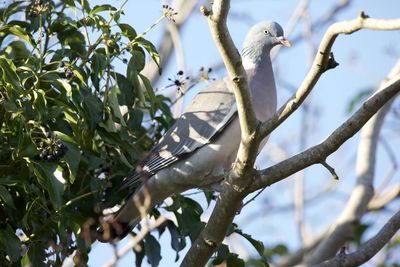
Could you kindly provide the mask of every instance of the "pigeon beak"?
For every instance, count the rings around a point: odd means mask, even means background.
[[[279,43],[287,47],[291,47],[291,42],[289,40],[282,36],[278,37],[278,41],[281,42]]]

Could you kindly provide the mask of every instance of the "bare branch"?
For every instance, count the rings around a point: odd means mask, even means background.
[[[367,207],[374,194],[373,182],[375,175],[375,169],[376,153],[380,131],[382,127],[384,119],[390,107],[391,101],[389,100],[385,107],[381,110],[366,123],[362,130],[358,149],[356,169],[357,177],[357,182],[345,207],[342,212],[330,228],[330,233],[319,245],[307,260],[308,263],[313,264],[319,263],[335,255],[336,251],[348,240],[352,237],[356,224],[367,211]],[[380,92],[384,87],[384,83],[377,91]]]
[[[226,19],[229,8],[229,1],[215,0],[211,11],[202,6],[202,13],[208,17],[209,25],[215,42],[221,53],[233,84],[237,103],[242,134],[242,139],[233,173],[223,185],[223,188],[209,221],[192,246],[184,259],[181,266],[203,266],[225,237],[226,231],[233,219],[245,196],[249,193],[283,179],[289,175],[313,164],[322,162],[329,155],[335,151],[348,139],[352,136],[388,101],[400,91],[400,75],[386,84],[385,90],[376,94],[364,104],[362,108],[340,127],[323,143],[307,150],[302,153],[261,172],[263,178],[257,177],[257,173],[253,168],[260,137],[259,131],[247,88],[247,81],[239,54],[233,44],[226,25]],[[337,30],[334,24],[323,40],[320,51],[314,61],[314,65],[299,90],[298,97],[286,104],[273,119],[263,124],[263,135],[267,135],[292,113],[302,103],[324,71],[330,68],[335,63],[330,53],[334,41],[339,33],[350,33],[362,28],[382,27],[381,21],[373,20],[364,17],[342,24]],[[400,28],[400,20],[386,21],[389,29],[395,26]],[[354,27],[340,28],[344,25]],[[377,26],[371,22],[377,22]]]
[[[248,87],[247,76],[242,65],[241,57],[233,43],[226,24],[227,17],[230,6],[230,1],[222,0],[215,0],[212,6],[212,10],[208,10],[204,5],[201,9],[202,13],[207,17],[212,36],[222,57],[232,83],[237,105],[241,131],[241,142],[233,171],[231,171],[228,181],[223,184],[223,188],[209,221],[192,246],[182,262],[182,266],[204,266],[212,254],[223,240],[227,230],[241,205],[243,199],[246,195],[243,190],[252,181],[253,177],[258,173],[254,171],[254,164],[257,154],[258,147],[261,140],[258,133],[258,122],[253,109]]]
[[[361,245],[359,249],[353,253],[347,254],[342,253],[331,259],[319,264],[312,266],[315,267],[336,267],[334,266],[347,267],[359,266],[366,262],[374,256],[383,246],[387,244],[394,235],[400,228],[400,210],[395,214],[390,219],[373,238],[370,239],[362,245]]]
[[[384,192],[378,195],[375,195],[368,204],[368,207],[367,207],[369,211],[377,211],[383,209],[389,203],[400,196],[400,184],[397,184],[384,191]]]
[[[273,184],[280,181],[293,174],[307,167],[320,162],[338,149],[341,145],[355,134],[383,105],[397,94],[400,90],[400,74],[385,84],[386,87],[382,90],[374,95],[364,103],[362,107],[357,110],[353,115],[331,134],[325,141],[275,165],[260,171],[261,179],[253,182],[249,189],[252,192],[259,189]]]
[[[364,15],[359,17],[359,18],[349,21],[338,22],[330,26],[324,36],[319,47],[318,52],[314,60],[313,65],[294,96],[285,103],[271,119],[263,123],[261,130],[263,136],[267,136],[293,113],[303,102],[314,87],[324,71],[335,65],[334,59],[332,62],[331,53],[332,46],[339,34],[351,34],[361,29],[384,30],[400,30],[400,19],[386,20],[375,19],[369,18]]]
[[[336,172],[334,168],[329,165],[324,159],[321,163],[331,174],[333,179],[338,180],[339,180],[339,177]]]
[[[242,133],[242,139],[247,140],[255,130],[257,123],[248,88],[247,75],[241,63],[241,57],[234,44],[229,33],[226,22],[230,6],[230,1],[215,0],[212,6],[212,10],[208,10],[202,5],[202,13],[208,17],[208,21],[212,36],[219,50],[234,88],[235,97],[237,101],[238,110]]]

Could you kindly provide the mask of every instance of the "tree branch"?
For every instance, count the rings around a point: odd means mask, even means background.
[[[365,103],[362,108],[340,127],[324,142],[276,165],[260,172],[263,177],[257,177],[258,173],[253,168],[261,135],[258,127],[258,123],[251,105],[246,76],[242,66],[240,57],[230,37],[226,24],[226,19],[229,8],[229,1],[215,0],[211,11],[202,6],[202,13],[208,17],[209,25],[215,42],[221,53],[233,85],[237,103],[242,135],[242,139],[234,169],[227,181],[223,184],[223,188],[209,221],[186,255],[181,266],[204,266],[222,241],[244,197],[251,192],[274,183],[312,164],[323,162],[327,156],[334,152],[348,139],[352,136],[390,99],[400,91],[400,76],[388,83],[384,91],[378,93]],[[263,124],[263,136],[267,135],[290,115],[305,99],[323,72],[332,67],[334,62],[329,52],[336,38],[339,33],[350,33],[355,31],[354,27],[348,27],[338,33],[334,24],[329,36],[323,39],[321,45],[323,53],[319,53],[314,61],[314,66],[306,78],[294,100],[290,101],[270,120]],[[371,21],[363,22],[369,20],[363,16],[358,19],[348,23],[352,26],[354,21],[361,23],[358,29],[365,27],[371,28]],[[392,29],[392,23],[400,29],[400,20],[393,20],[386,29]],[[378,26],[382,27],[382,23],[378,22]],[[345,22],[343,25],[348,26]]]
[[[310,70],[297,91],[294,96],[285,103],[272,118],[262,124],[261,131],[263,136],[267,136],[293,113],[303,102],[312,90],[322,74],[324,72],[329,69],[331,64],[335,64],[334,59],[332,62],[331,53],[332,46],[339,34],[351,34],[361,29],[382,30],[400,30],[400,19],[386,20],[368,18],[363,12],[359,17],[359,18],[349,21],[338,22],[330,26],[324,36],[319,47],[317,54]]]
[[[312,266],[315,267],[348,267],[359,266],[366,262],[374,256],[383,246],[387,244],[394,235],[400,228],[400,210],[395,214],[390,219],[373,238],[370,239],[362,245],[361,245],[359,249],[353,253],[347,254],[342,253],[331,259],[319,264]]]
[[[376,194],[371,200],[368,204],[368,211],[377,211],[383,209],[389,203],[400,196],[400,184],[397,184],[392,186],[387,190],[378,195]]]
[[[254,164],[257,154],[257,150],[261,139],[258,130],[259,123],[256,117],[253,109],[248,87],[247,76],[242,64],[241,58],[230,36],[226,23],[228,13],[230,6],[230,1],[224,0],[215,0],[212,6],[212,10],[208,10],[203,6],[201,9],[202,13],[207,17],[212,36],[221,55],[231,80],[235,96],[238,112],[241,130],[241,141],[234,168],[231,172],[229,177],[223,185],[222,191],[211,216],[207,224],[188,252],[183,261],[181,266],[204,266],[223,240],[230,225],[245,196],[244,190],[251,182],[257,173],[254,169]]]
[[[374,189],[373,184],[375,173],[376,152],[381,128],[382,128],[383,122],[392,102],[390,99],[387,104],[375,115],[367,122],[361,131],[358,149],[356,166],[357,182],[346,205],[342,212],[335,221],[330,228],[330,232],[324,240],[320,243],[316,249],[306,261],[311,264],[317,264],[333,256],[343,246],[346,241],[351,239],[358,222],[367,211],[367,207],[374,194]],[[389,78],[400,74],[390,72]],[[384,90],[384,82],[377,91]],[[395,65],[394,69],[398,69],[395,66],[400,65],[400,61]]]
[[[327,158],[331,154],[337,150],[341,145],[355,134],[384,104],[400,92],[400,75],[398,75],[385,84],[385,88],[371,97],[347,120],[338,128],[323,142],[266,169],[260,171],[261,179],[254,181],[252,185],[249,187],[249,191],[253,192],[266,186],[269,186],[284,179],[293,174],[311,165],[319,163]]]
[[[241,57],[234,44],[229,33],[226,23],[231,1],[215,0],[212,6],[212,10],[208,10],[203,5],[201,8],[202,13],[207,17],[212,36],[216,45],[219,50],[232,83],[238,108],[239,117],[242,133],[242,140],[248,140],[255,130],[257,126],[257,120],[253,109],[248,87],[247,76],[242,64]]]

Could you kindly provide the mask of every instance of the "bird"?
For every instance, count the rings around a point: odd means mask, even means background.
[[[241,140],[241,134],[236,103],[231,80],[226,77],[211,83],[199,92],[187,107],[184,112],[151,150],[146,158],[139,163],[137,168],[123,180],[121,187],[129,187],[138,182],[142,184],[128,196],[119,210],[103,217],[97,233],[97,239],[102,242],[114,242],[121,239],[131,231],[140,221],[143,216],[143,209],[145,214],[153,207],[171,195],[195,188],[209,188],[221,182],[225,174],[232,168]],[[276,111],[277,103],[277,94],[270,54],[271,49],[279,44],[290,48],[291,43],[284,35],[283,29],[277,22],[267,21],[262,21],[251,27],[244,40],[241,56],[243,66],[246,72],[251,99],[257,120],[264,121],[272,117]],[[268,138],[264,138],[260,146],[260,150],[265,144]]]

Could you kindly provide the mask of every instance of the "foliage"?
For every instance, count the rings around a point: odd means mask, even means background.
[[[158,63],[159,59],[156,48],[131,26],[120,22],[122,9],[107,5],[91,7],[88,1],[64,0],[60,1],[16,1],[0,12],[0,243],[0,261],[14,266],[30,264],[42,267],[45,263],[60,266],[65,257],[78,250],[75,257],[77,264],[85,264],[91,243],[90,232],[97,227],[99,215],[104,207],[112,206],[121,200],[118,194],[105,194],[119,183],[130,170],[134,164],[172,122],[167,97],[155,95],[147,78],[140,73],[145,64],[146,57],[150,57]],[[22,233],[19,239],[15,234],[17,228]],[[120,106],[126,106],[127,113],[120,111]],[[148,244],[155,241],[149,237],[145,240]],[[145,92],[140,87],[141,81],[145,84]]]

